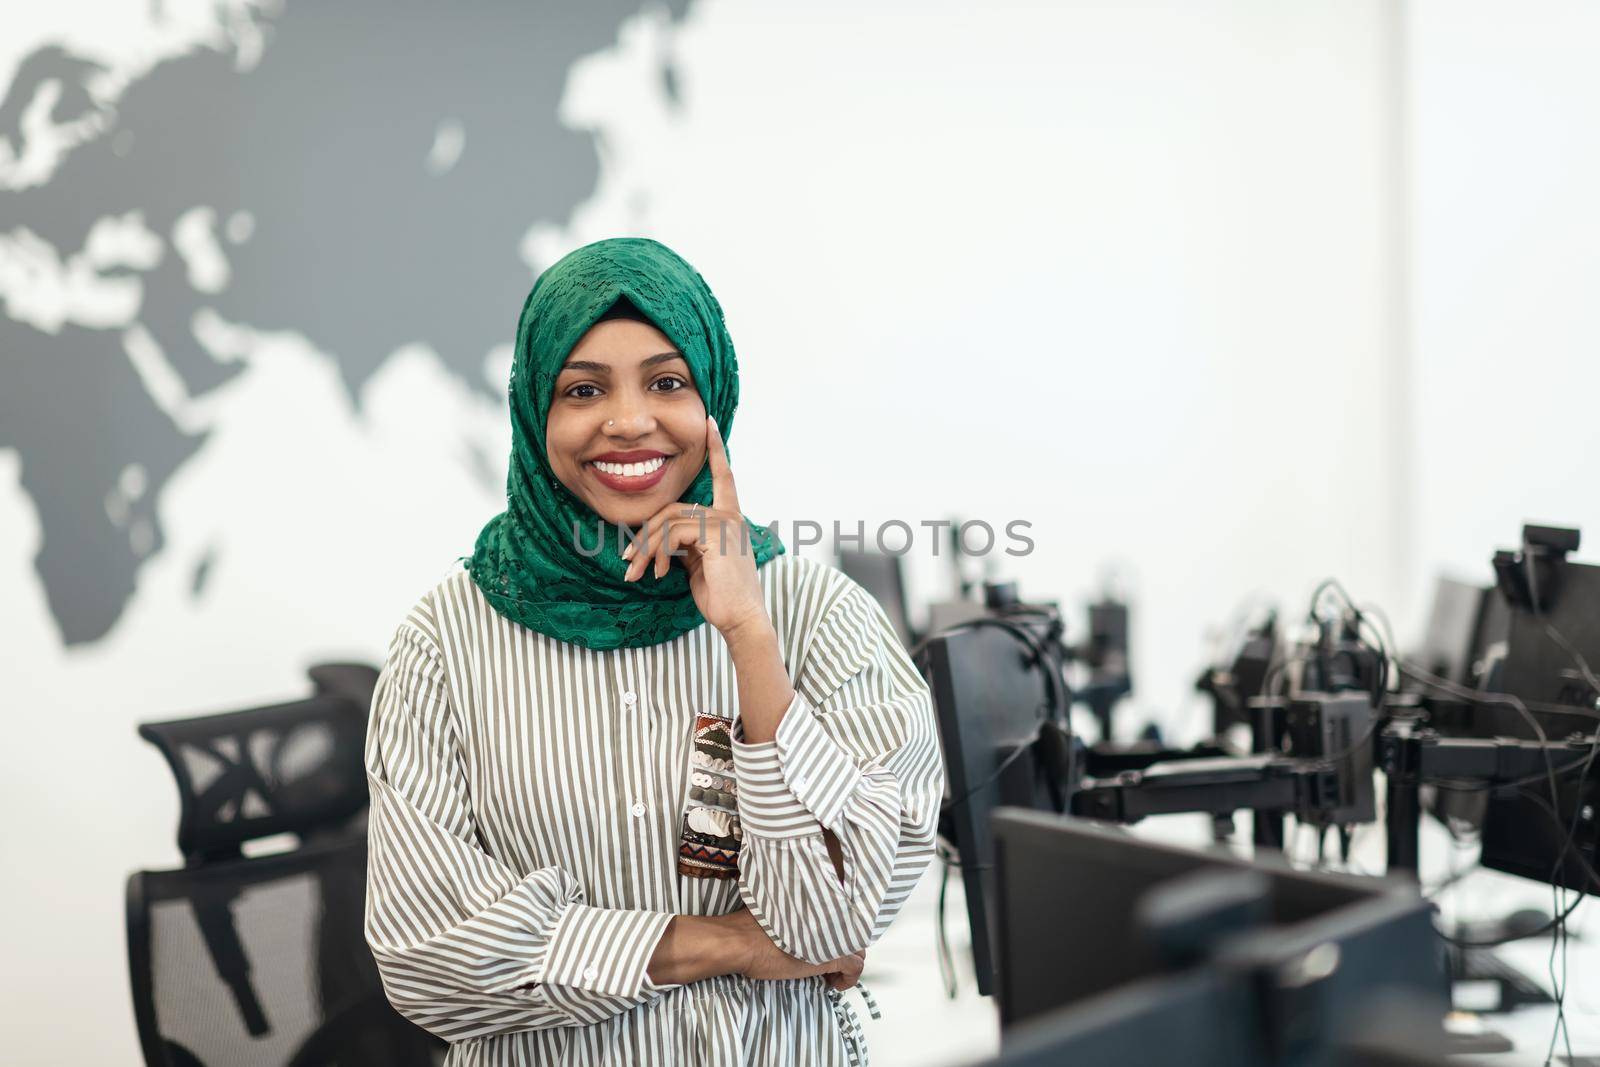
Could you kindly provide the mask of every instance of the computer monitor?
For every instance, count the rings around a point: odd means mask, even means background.
[[[1009,808],[995,814],[998,988],[1003,1047],[1026,1047],[1044,1035],[1069,1063],[1325,1064],[1339,1039],[1357,1034],[1388,1003],[1404,999],[1419,1031],[1438,1026],[1449,1006],[1442,943],[1414,883],[1289,869],[1279,861],[1244,859],[1149,841],[1104,824]]]
[[[1055,804],[1053,773],[1043,746],[1036,745],[1051,699],[1043,669],[1030,661],[1025,645],[1001,626],[979,624],[930,637],[917,660],[932,690],[947,775],[946,799],[941,828],[958,852],[970,926],[978,990],[989,996],[993,983],[992,922],[988,901],[992,888],[993,841],[989,813],[1000,804],[1051,809]]]
[[[1479,585],[1440,575],[1435,582],[1428,621],[1419,643],[1405,657],[1411,664],[1452,685],[1477,690],[1487,679],[1486,671],[1503,656],[1505,615],[1498,591],[1491,585]],[[1420,798],[1426,810],[1445,825],[1481,826],[1487,797],[1478,787],[1454,788],[1447,784],[1436,784],[1431,793]],[[1464,700],[1433,705],[1428,722],[1433,729],[1452,736],[1474,735],[1478,723],[1493,712]],[[1402,689],[1406,692],[1439,698],[1445,696],[1431,680],[1403,672]]]
[[[1088,606],[1088,635],[1080,653],[1087,668],[1087,676],[1076,695],[1077,700],[1089,707],[1100,728],[1100,736],[1103,741],[1113,740],[1113,713],[1117,702],[1132,691],[1129,631],[1129,610],[1126,603],[1107,598]]]
[[[1557,586],[1547,591],[1539,609],[1510,603],[1499,589],[1496,596],[1507,616],[1504,657],[1495,680],[1500,691],[1515,694],[1526,702],[1574,708],[1574,714],[1544,713],[1540,721],[1548,737],[1593,732],[1596,694],[1584,677],[1573,656],[1550,634],[1553,627],[1587,662],[1591,670],[1600,670],[1600,566],[1568,562],[1559,566]],[[1531,736],[1520,715],[1515,717],[1519,728],[1513,736]]]
[[[1507,653],[1512,611],[1504,593],[1495,585],[1472,588],[1477,600],[1471,614],[1470,636],[1463,653],[1453,656],[1447,650],[1454,637],[1451,624],[1442,625],[1436,638],[1430,621],[1430,633],[1421,650],[1408,657],[1411,662],[1450,684],[1481,692],[1502,692],[1502,675]],[[1524,721],[1509,707],[1463,699],[1442,699],[1451,696],[1428,680],[1407,676],[1408,686],[1434,698],[1429,724],[1433,729],[1452,737],[1534,736]],[[1446,597],[1460,596],[1464,602],[1467,594],[1464,590]],[[1467,606],[1463,603],[1451,603],[1447,610]],[[1510,723],[1508,714],[1518,720]]]
[[[1494,586],[1483,589],[1479,611],[1476,616],[1465,675],[1459,679],[1451,679],[1472,688],[1488,691],[1499,691],[1499,672],[1506,653],[1506,644],[1510,622],[1510,608],[1502,592]]]
[[[1513,603],[1500,587],[1485,590],[1472,645],[1465,685],[1483,693],[1514,695],[1537,712],[1537,718],[1547,739],[1591,733],[1596,723],[1595,696],[1572,655],[1549,633],[1552,625],[1595,671],[1600,660],[1600,566],[1567,563],[1563,568],[1562,594],[1540,612]],[[1521,711],[1503,702],[1479,701],[1454,709],[1434,724],[1452,736],[1536,738],[1537,734]]]
[[[1429,673],[1458,685],[1472,684],[1471,668],[1478,628],[1486,596],[1491,591],[1488,587],[1441,576],[1436,580],[1427,624],[1419,645],[1408,657]]]
[[[1432,1010],[1432,1004],[1387,1003],[1361,1013],[1360,1023],[1341,1034],[1318,1035],[1326,1040],[1289,1060],[1263,1053],[1261,1036],[1255,1029],[1259,1019],[1259,1000],[1234,977],[1215,967],[1119,998],[1118,1003],[1090,1014],[1070,1009],[1013,1030],[1000,1054],[973,1067],[1060,1067],[1084,1064],[1138,1064],[1142,1067],[1336,1067],[1462,1067],[1461,1059],[1449,1057],[1448,1041],[1416,1033],[1415,1018]]]
[[[837,558],[839,569],[870,593],[883,608],[897,635],[906,647],[910,647],[915,639],[909,622],[901,561],[900,556],[879,552],[838,549]]]
[[[1504,656],[1493,678],[1493,689],[1518,696],[1534,713],[1548,740],[1561,740],[1574,734],[1592,736],[1600,725],[1594,713],[1596,696],[1572,655],[1549,633],[1552,625],[1585,660],[1591,669],[1600,671],[1600,566],[1563,562],[1537,613],[1528,605],[1512,605],[1502,590],[1495,591],[1507,618]],[[1575,770],[1557,775],[1557,801],[1552,812],[1546,779],[1527,784],[1522,794],[1503,791],[1491,795],[1483,821],[1481,862],[1485,867],[1593,893],[1600,890],[1589,870],[1600,870],[1600,796],[1600,763],[1599,759],[1586,776]],[[1514,708],[1493,706],[1474,720],[1479,735],[1532,738],[1535,732]],[[1566,849],[1569,831],[1577,856]],[[1570,715],[1552,709],[1572,707]]]
[[[991,613],[982,602],[971,600],[932,601],[927,607],[927,634],[935,634]]]

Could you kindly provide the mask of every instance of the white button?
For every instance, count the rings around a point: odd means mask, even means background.
[[[589,966],[583,973],[583,977],[586,982],[593,982],[597,980],[599,972],[596,966]]]
[[[802,774],[797,776],[793,784],[794,791],[804,791],[807,787],[809,783],[809,779],[806,775]]]
[[[641,817],[645,815],[647,809],[645,804],[641,801],[636,801],[630,809],[631,813],[634,817]]]
[[[637,699],[636,692],[629,690],[622,693],[622,699],[625,705],[630,706],[635,705]]]

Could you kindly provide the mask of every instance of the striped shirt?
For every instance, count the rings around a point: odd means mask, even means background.
[[[657,646],[596,652],[531,631],[497,614],[462,570],[420,598],[396,632],[374,697],[366,753],[371,805],[366,933],[391,1003],[407,1018],[450,1041],[452,1067],[609,1064],[843,1065],[856,1059],[855,1017],[821,978],[765,982],[727,975],[685,985],[654,984],[645,969],[673,914],[717,915],[746,905],[779,948],[805,961],[824,962],[868,947],[885,931],[930,859],[944,779],[929,694],[878,604],[842,572],[786,554],[760,567],[758,576],[796,694],[770,743],[744,744],[738,725],[735,671],[721,634],[708,624]],[[843,880],[831,862],[821,829],[834,832],[843,851]]]

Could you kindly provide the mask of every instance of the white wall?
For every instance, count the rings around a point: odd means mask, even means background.
[[[1365,595],[1384,598],[1396,589],[1385,433],[1387,376],[1396,358],[1388,318],[1387,171],[1382,5],[1273,3],[994,5],[815,5],[781,14],[771,6],[707,3],[678,42],[688,104],[684,117],[663,123],[620,87],[641,65],[609,57],[573,82],[572,111],[605,127],[618,188],[647,192],[651,229],[688,254],[719,290],[742,355],[744,397],[734,455],[752,512],[850,520],[963,516],[1033,521],[1038,552],[1008,568],[1028,594],[1079,602],[1113,564],[1136,596],[1141,697],[1158,714],[1182,701],[1201,650],[1201,631],[1258,586],[1299,603],[1323,573],[1338,573]],[[626,216],[600,207],[579,219],[567,243],[608,233]],[[919,556],[923,592],[940,570]]]
[[[1579,557],[1600,560],[1600,181],[1600,9],[1585,0],[1542,0],[1534,4],[1486,0],[1415,0],[1409,22],[1412,149],[1411,172],[1417,476],[1416,556],[1486,580],[1493,547],[1515,547],[1525,519],[1583,526],[1587,544]]]
[[[732,445],[743,500],[760,519],[1028,518],[1039,548],[1010,569],[1028,594],[1079,604],[1112,565],[1136,600],[1140,708],[1173,720],[1202,654],[1202,631],[1259,588],[1293,606],[1328,572],[1375,601],[1403,596],[1412,576],[1395,566],[1419,539],[1397,519],[1390,385],[1402,358],[1393,330],[1392,167],[1385,4],[1352,2],[770,4],[707,0],[674,32],[649,15],[573,73],[564,110],[569,123],[604,134],[602,187],[567,227],[535,229],[527,245],[541,263],[589,238],[646,231],[679,248],[718,290],[742,357],[744,399]],[[404,608],[463,551],[496,502],[468,478],[464,441],[504,454],[503,413],[453,383],[426,349],[399,356],[369,385],[364,411],[304,399],[333,365],[301,337],[256,338],[251,368],[210,404],[218,435],[161,501],[169,554],[146,569],[131,611],[107,641],[72,653],[59,649],[31,567],[40,534],[12,455],[0,454],[0,630],[11,733],[0,764],[9,876],[3,885],[5,1044],[18,1063],[131,1063],[136,1055],[124,973],[120,885],[129,869],[173,863],[174,810],[165,768],[133,735],[135,722],[294,695],[304,663],[329,653],[377,657]],[[273,502],[297,498],[345,536],[382,531],[371,553],[330,557],[321,527]],[[660,48],[676,54],[686,103],[679,113],[661,104],[654,62]],[[214,538],[225,543],[204,598],[190,600],[186,565]],[[75,33],[99,16],[81,4],[27,30],[34,40]],[[1457,493],[1428,488],[1448,462],[1426,464],[1424,516]],[[1449,244],[1417,259],[1424,299],[1427,262],[1474,257]],[[876,1062],[923,1062],[927,1049],[879,1047]],[[935,594],[933,561],[917,558],[920,593]],[[1464,553],[1509,525],[1489,518]],[[286,447],[281,420],[292,409],[298,433]],[[1430,529],[1456,528],[1443,510]]]

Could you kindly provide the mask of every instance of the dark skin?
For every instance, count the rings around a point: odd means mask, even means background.
[[[597,513],[611,522],[647,529],[642,553],[628,546],[628,581],[639,581],[650,568],[658,579],[676,562],[688,571],[692,595],[704,618],[723,635],[734,663],[745,742],[770,742],[795,694],[765,605],[722,438],[693,385],[687,364],[664,334],[647,323],[618,318],[598,323],[575,345],[557,379],[546,427],[547,457],[558,478]],[[746,909],[723,916],[675,915],[656,947],[647,972],[655,983],[684,984],[727,973],[768,980],[824,976],[831,987],[846,990],[860,978],[864,952],[814,965],[781,952]],[[714,486],[712,507],[692,511],[678,500],[708,461]],[[605,477],[605,457],[649,452],[650,474]],[[823,830],[826,847],[841,882],[844,877],[842,848],[833,833]]]

